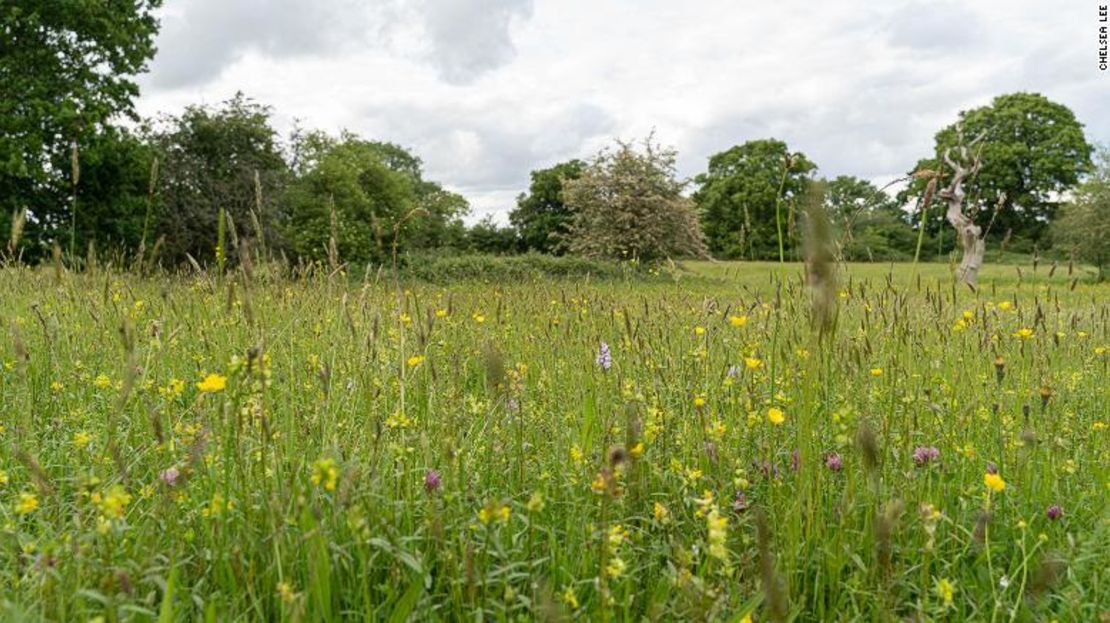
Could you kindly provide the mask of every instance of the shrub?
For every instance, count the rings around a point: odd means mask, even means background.
[[[643,274],[631,265],[579,257],[564,256],[558,257],[532,253],[513,256],[471,255],[447,256],[443,255],[406,255],[400,269],[402,277],[437,283],[444,283],[460,281],[505,282],[531,281],[543,277],[612,279]]]

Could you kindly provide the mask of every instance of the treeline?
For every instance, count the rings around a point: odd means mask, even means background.
[[[945,218],[936,189],[944,187],[950,174],[943,155],[963,137],[979,139],[976,155],[982,165],[966,184],[968,209],[997,249],[1025,254],[1074,237],[1050,227],[1085,178],[1090,183],[1105,177],[1105,171],[1092,165],[1092,149],[1072,111],[1038,94],[1016,93],[996,97],[990,105],[962,112],[955,122],[936,133],[933,154],[910,167],[893,194],[855,176],[819,177],[817,164],[776,138],[751,140],[711,156],[706,171],[692,179],[692,198],[708,254],[723,259],[760,259],[797,258],[800,250],[799,205],[814,200],[823,203],[832,223],[841,259],[860,261],[885,261],[946,256],[959,244]],[[520,196],[510,218],[514,230],[505,232],[505,241],[515,240],[519,248],[559,254],[575,249],[572,232],[579,206],[567,196],[582,177],[599,163],[573,160],[532,172],[530,190]],[[933,191],[926,188],[929,178],[938,181]]]
[[[642,261],[685,256],[748,259],[795,259],[800,251],[799,205],[817,195],[829,214],[841,260],[891,261],[944,256],[958,244],[936,205],[921,204],[928,196],[914,172],[943,170],[943,151],[956,140],[956,132],[987,134],[981,151],[982,169],[970,183],[969,200],[983,226],[1001,246],[1020,253],[1052,244],[1047,228],[1064,196],[1091,168],[1091,149],[1071,111],[1038,95],[1018,93],[997,98],[989,107],[962,113],[959,121],[937,133],[936,156],[916,164],[901,192],[893,195],[858,177],[819,178],[817,164],[777,139],[751,140],[710,157],[706,171],[689,181],[677,177],[674,151],[648,139],[636,144],[619,142],[589,160],[574,159],[532,172],[529,188],[518,196],[505,227],[487,219],[468,227],[462,222],[469,209],[466,199],[425,177],[420,158],[401,146],[344,132],[336,136],[300,129],[283,139],[272,125],[272,110],[241,95],[216,106],[190,106],[180,114],[124,126],[108,124],[56,155],[38,183],[19,186],[17,176],[0,176],[9,228],[19,228],[19,244],[8,250],[28,261],[43,259],[57,245],[76,263],[91,252],[124,261],[140,259],[168,266],[235,258],[235,245],[215,249],[219,228],[230,228],[231,236],[294,262],[373,264],[424,252],[516,254],[525,252]]]
[[[394,242],[402,249],[467,248],[466,231],[460,218],[468,209],[465,199],[424,178],[420,159],[401,147],[347,133],[335,136],[299,130],[283,142],[271,123],[271,110],[240,95],[216,107],[192,106],[178,116],[166,116],[133,129],[109,126],[73,148],[71,162],[56,167],[57,174],[23,193],[4,193],[11,215],[26,212],[19,251],[30,261],[45,256],[56,242],[76,257],[83,257],[91,246],[100,254],[127,259],[141,253],[166,265],[179,265],[191,257],[201,263],[212,259],[220,219],[241,238],[291,259],[324,260],[331,253],[359,262],[381,261],[391,252]],[[232,258],[237,249],[225,249]]]

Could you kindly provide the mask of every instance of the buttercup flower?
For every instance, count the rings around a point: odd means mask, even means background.
[[[22,515],[27,515],[35,511],[39,506],[39,502],[36,494],[24,492],[19,494],[18,500],[15,506],[16,513]]]
[[[985,485],[990,491],[997,492],[1001,492],[1005,489],[1006,485],[1005,481],[996,473],[986,473],[983,480]]]
[[[227,377],[213,373],[207,375],[204,379],[196,384],[197,389],[203,393],[213,393],[223,391],[227,385]]]

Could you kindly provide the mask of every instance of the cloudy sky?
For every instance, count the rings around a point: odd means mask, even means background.
[[[822,176],[853,174],[883,183],[901,175],[929,150],[933,134],[961,110],[988,103],[994,95],[1020,90],[1037,91],[1072,108],[1094,141],[1110,140],[1110,72],[1097,71],[1097,0],[980,0],[975,2],[839,0],[822,1],[760,0],[171,0],[163,10],[158,52],[142,82],[141,113],[178,112],[189,103],[218,103],[240,90],[275,109],[277,127],[286,132],[294,122],[334,132],[344,128],[409,147],[425,160],[427,175],[470,199],[474,220],[490,213],[503,220],[533,169],[573,157],[589,157],[614,137],[639,138],[654,129],[658,139],[679,149],[681,174],[691,176],[703,170],[709,155],[749,139],[777,137],[818,163]]]

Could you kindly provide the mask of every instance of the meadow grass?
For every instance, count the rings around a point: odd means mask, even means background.
[[[838,277],[834,328],[823,336],[813,328],[800,264],[695,263],[650,279],[556,280],[438,285],[336,276],[290,280],[233,273],[153,277],[10,267],[0,272],[0,614],[6,619],[143,620],[868,620],[1095,621],[1110,616],[1110,289],[1046,267],[986,266],[977,292],[954,285],[947,265],[848,265]]]

